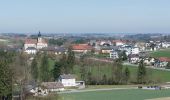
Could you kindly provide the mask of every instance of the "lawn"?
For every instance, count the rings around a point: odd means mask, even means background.
[[[149,54],[153,57],[166,57],[170,58],[170,49],[163,49],[165,50],[154,51],[156,52],[152,52]]]
[[[133,89],[129,90],[131,89],[127,89],[125,90],[115,90],[103,91],[87,92],[75,93],[65,94],[61,94],[61,98],[63,98],[60,100],[141,100],[157,98],[164,97],[170,97],[170,90],[147,90]]]

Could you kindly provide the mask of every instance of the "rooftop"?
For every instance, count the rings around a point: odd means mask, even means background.
[[[90,46],[87,44],[76,44],[72,46],[73,50],[91,50],[92,48],[92,46]]]
[[[64,88],[63,84],[60,82],[42,82],[44,83],[40,84],[48,89],[53,89]]]
[[[63,79],[75,79],[75,75],[69,74],[64,74],[59,76]]]

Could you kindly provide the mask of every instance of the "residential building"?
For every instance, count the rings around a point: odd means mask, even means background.
[[[138,47],[131,46],[127,45],[124,45],[120,47],[121,52],[122,51],[126,51],[127,56],[130,54],[139,54],[140,51]]]
[[[67,54],[67,49],[63,47],[48,47],[40,49],[41,52],[45,52],[49,54],[59,55],[62,54]]]
[[[126,44],[126,41],[120,40],[114,40],[112,41],[113,45],[117,46],[121,46]]]
[[[138,63],[139,61],[139,55],[137,54],[130,54],[128,57],[129,62],[132,63]]]
[[[154,67],[161,67],[165,68],[167,65],[169,61],[170,63],[170,58],[165,57],[162,57],[158,58],[155,62]]]
[[[72,50],[75,52],[80,53],[84,53],[91,52],[92,48],[93,50],[92,46],[91,46],[87,44],[76,44],[72,45]]]
[[[111,46],[112,44],[110,40],[98,40],[100,41],[96,41],[95,45],[96,43],[96,45],[105,46]]]
[[[59,82],[61,82],[64,86],[65,87],[69,87],[76,86],[76,79],[74,75],[68,74],[62,74],[64,75],[60,75],[58,81]]]
[[[163,48],[167,48],[170,47],[170,43],[168,42],[162,42],[162,44],[161,44]]]
[[[118,51],[112,49],[112,51],[110,51],[110,57],[111,59],[115,59],[119,58]]]
[[[100,46],[101,53],[108,54],[112,51],[114,50],[118,50],[120,48],[117,46]]]

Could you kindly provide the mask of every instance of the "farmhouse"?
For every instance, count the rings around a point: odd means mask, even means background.
[[[62,74],[64,75],[60,75],[58,81],[59,82],[61,82],[64,86],[65,87],[69,87],[76,86],[76,80],[74,75],[68,74]]]

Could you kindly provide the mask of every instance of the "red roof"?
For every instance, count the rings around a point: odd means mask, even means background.
[[[120,43],[126,43],[126,41],[122,40],[114,40],[111,42],[115,43],[120,42],[118,43],[122,42]]]
[[[74,50],[92,50],[92,46],[90,46],[86,44],[75,44],[77,45],[73,45],[72,48]]]
[[[25,44],[36,44],[37,42],[37,40],[35,39],[26,39],[25,42]]]
[[[160,61],[170,62],[170,58],[166,57],[160,57],[159,60]]]
[[[26,39],[25,42],[25,44],[36,44],[38,42],[37,39]],[[47,43],[43,38],[41,43]]]

